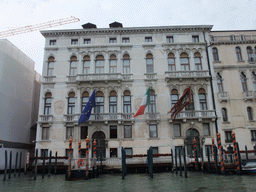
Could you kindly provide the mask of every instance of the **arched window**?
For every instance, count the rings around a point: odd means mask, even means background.
[[[83,62],[83,74],[89,74],[90,72],[90,56],[86,55],[85,57],[84,55]]]
[[[247,86],[247,80],[246,76],[242,71],[240,75],[242,86],[242,88],[243,92],[247,92],[248,91]]]
[[[251,107],[247,107],[247,111],[248,119],[249,121],[253,121],[253,112]]]
[[[171,92],[171,100],[172,106],[170,107],[173,107],[175,105],[179,98],[178,91],[175,89],[174,88]]]
[[[124,90],[123,96],[124,94],[123,99],[123,112],[126,113],[131,113],[131,96],[130,91],[126,90],[125,92]]]
[[[123,73],[126,74],[130,74],[130,56],[127,54],[126,53],[123,57]]]
[[[117,71],[117,59],[115,55],[113,53],[110,57],[109,72],[112,73],[116,73]]]
[[[167,58],[168,62],[168,71],[176,71],[175,60],[175,55],[173,53],[169,53],[168,56],[168,60]]]
[[[52,94],[49,92],[48,91],[45,95],[45,100],[44,111],[44,115],[50,115],[51,113],[51,106]]]
[[[237,47],[235,48],[236,52],[237,60],[240,61],[242,61],[242,57],[241,48],[239,47]]]
[[[227,112],[226,108],[222,108],[222,114],[223,122],[228,122],[228,119]]]
[[[254,71],[252,73],[253,83],[254,91],[256,91],[256,75]]]
[[[202,64],[201,57],[200,53],[196,52],[194,55],[195,66],[196,70],[202,70]]]
[[[70,60],[70,76],[76,76],[77,74],[77,67],[78,61],[76,56],[72,56]]]
[[[47,75],[48,76],[53,76],[54,74],[54,62],[55,60],[53,56],[50,56],[48,59]]]
[[[68,96],[68,114],[75,114],[75,93],[74,92],[70,92]]]
[[[223,81],[222,77],[218,72],[217,75],[217,83],[218,89],[220,93],[224,92],[223,89],[224,91],[223,86]]]
[[[219,57],[217,48],[213,48],[212,50],[213,56],[213,60],[215,61],[219,61]]]
[[[95,110],[94,108],[95,113],[99,114],[100,113],[104,113],[104,95],[101,91],[97,91],[95,95]]]
[[[153,60],[153,55],[149,53],[149,54],[146,55],[146,72],[149,73],[154,73]]]
[[[252,49],[249,45],[246,49],[247,49],[248,61],[249,62],[254,62],[253,50]]]
[[[195,110],[194,107],[194,98],[192,90],[191,92],[191,103],[189,105],[185,106],[185,109],[186,111]]]
[[[156,100],[155,91],[151,89],[150,90],[150,105],[148,107],[148,112],[151,113],[155,113],[156,111]]]
[[[102,55],[98,55],[96,58],[95,67],[95,73],[99,74],[100,73],[104,73],[104,57]]]
[[[189,58],[187,53],[181,53],[180,58],[181,71],[189,71],[190,69],[189,62]]]
[[[84,93],[83,91],[82,98],[82,110],[83,112],[84,108],[89,100],[89,94],[86,90]]]
[[[109,98],[109,113],[117,113],[117,93],[115,91],[111,91],[109,95],[110,95]]]
[[[200,88],[198,92],[199,94],[199,100],[200,106],[200,110],[207,110],[207,103],[205,90],[202,88]]]

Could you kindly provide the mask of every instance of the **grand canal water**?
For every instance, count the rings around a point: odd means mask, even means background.
[[[120,174],[108,174],[102,175],[98,178],[84,181],[65,181],[64,175],[60,175],[48,177],[46,176],[43,180],[39,174],[36,181],[34,181],[32,176],[25,176],[23,175],[19,178],[13,178],[3,181],[3,175],[0,175],[0,191],[9,192],[7,191],[28,192],[41,191],[64,192],[95,191],[99,191],[103,192],[107,191],[116,192],[114,191],[129,192],[134,192],[138,191],[141,192],[162,191],[193,192],[216,191],[236,191],[240,192],[247,191],[251,192],[256,191],[256,176],[240,176],[234,175],[226,176],[193,172],[188,172],[188,178],[181,177],[173,173],[168,172],[166,173],[155,173],[153,179],[147,174],[128,174],[123,181]]]

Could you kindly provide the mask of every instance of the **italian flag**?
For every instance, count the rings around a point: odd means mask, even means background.
[[[144,96],[140,106],[137,112],[134,116],[135,117],[139,115],[143,115],[146,107],[148,105],[150,105],[150,86],[147,90],[145,95]]]

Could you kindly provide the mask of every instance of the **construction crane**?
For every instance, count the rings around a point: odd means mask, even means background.
[[[25,33],[39,30],[47,28],[54,27],[58,26],[72,23],[80,21],[80,19],[73,16],[70,17],[56,20],[46,22],[33,25],[23,26],[25,27],[20,27],[13,29],[8,30],[0,32],[0,38],[2,38],[10,36],[17,35]]]

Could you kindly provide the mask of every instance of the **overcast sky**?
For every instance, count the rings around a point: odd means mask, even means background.
[[[96,24],[98,28],[108,28],[110,23],[116,21],[121,22],[124,27],[155,26],[182,25],[200,25],[205,24],[210,25],[214,25],[213,30],[239,30],[256,29],[256,0],[67,0],[0,0],[0,31],[49,21],[74,16],[80,19],[80,22],[65,25],[53,28],[48,28],[44,30],[61,29],[82,29],[81,25],[88,22]],[[6,38],[20,49],[33,60],[35,61],[35,70],[41,74],[42,70],[44,46],[44,38],[39,31],[19,35]]]

